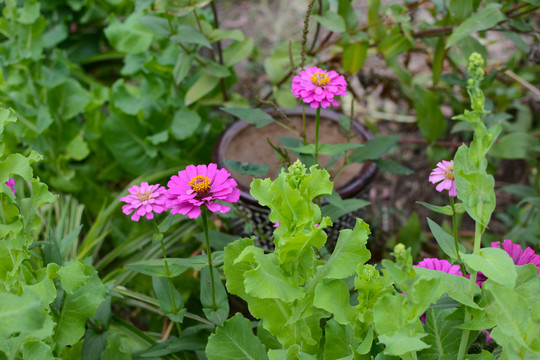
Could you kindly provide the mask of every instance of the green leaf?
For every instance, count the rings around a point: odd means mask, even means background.
[[[389,159],[377,159],[379,160],[374,160],[375,163],[380,170],[391,174],[402,175],[409,175],[414,173],[414,171],[409,168]]]
[[[491,28],[501,21],[505,20],[506,16],[500,10],[502,4],[491,3],[486,5],[483,9],[479,11],[475,14],[468,18],[456,28],[454,30],[452,34],[448,39],[446,46],[448,48],[460,41],[463,38],[473,33]]]
[[[383,54],[386,59],[393,59],[398,55],[402,53],[407,51],[413,47],[415,43],[412,39],[402,34],[401,31],[394,31],[389,35],[384,37],[378,45],[378,50]]]
[[[64,121],[72,118],[78,114],[83,112],[90,101],[90,93],[82,87],[76,80],[68,79],[68,80],[57,86],[49,90],[47,99],[51,110],[59,119]]]
[[[443,214],[446,215],[451,216],[453,213],[452,209],[450,205],[442,206],[438,206],[419,201],[415,202],[437,213]]]
[[[209,93],[216,87],[219,82],[219,77],[212,76],[206,73],[202,73],[196,81],[188,90],[185,96],[185,105],[188,106],[192,104],[198,100],[202,98]]]
[[[188,74],[191,68],[194,57],[193,55],[189,55],[183,52],[178,55],[177,61],[173,70],[173,76],[177,85],[181,83],[185,78]]]
[[[485,226],[488,225],[491,215],[495,208],[496,200],[494,190],[494,177],[482,172],[477,172],[465,173],[455,166],[454,171],[458,198],[462,201],[466,211],[474,220]],[[455,159],[455,164],[460,162],[458,155]]]
[[[40,2],[36,1],[25,1],[23,8],[17,8],[18,16],[17,21],[22,24],[29,25],[33,24],[38,18],[40,14]]]
[[[408,335],[404,333],[397,333],[391,336],[383,335],[379,335],[379,340],[384,343],[386,347],[384,351],[385,354],[393,356],[400,356],[414,351],[418,351],[429,347],[430,346],[420,339],[425,338],[426,334],[422,334]]]
[[[232,44],[226,48],[223,52],[224,64],[225,66],[229,67],[250,56],[253,51],[255,46],[252,38],[246,38],[242,41],[237,41]]]
[[[238,312],[235,316],[226,321],[224,326],[217,328],[215,334],[211,334],[208,340],[205,352],[208,360],[263,360],[268,359],[265,349],[261,342],[253,333],[250,321],[246,319]]]
[[[429,218],[427,218],[428,223],[429,227],[441,249],[444,253],[448,255],[452,259],[457,259],[458,255],[455,244],[455,240],[453,236],[449,234],[436,223]],[[465,253],[465,249],[462,245],[458,243],[459,249],[461,252]]]
[[[206,267],[201,270],[200,286],[201,285],[200,299],[203,306],[203,311],[207,319],[220,326],[224,324],[229,314],[229,305],[227,293],[220,277],[219,273],[215,268],[213,269],[214,275],[214,285],[216,308],[213,307],[212,290],[209,267]]]
[[[419,128],[424,138],[429,141],[433,141],[439,138],[443,134],[446,129],[446,121],[440,108],[440,104],[438,98],[432,93],[418,86],[415,86],[414,91],[414,105]]]
[[[450,11],[454,17],[461,21],[465,19],[471,15],[473,11],[473,1],[469,0],[454,0],[449,2],[449,7]]]
[[[332,11],[326,11],[323,16],[315,15],[313,17],[317,22],[331,31],[338,33],[342,33],[346,31],[346,27],[345,20],[341,16],[336,13]]]
[[[324,346],[324,360],[336,360],[340,359],[345,360],[352,360],[354,355],[354,348],[356,348],[361,340],[355,337],[353,326],[346,326],[339,324],[335,319],[331,319],[326,323],[325,330],[326,340]]]
[[[39,295],[31,291],[28,291],[19,296],[7,293],[0,293],[0,342],[4,343],[11,334],[21,332],[29,335],[42,329],[48,316],[42,307]]]
[[[38,134],[40,134],[48,128],[53,122],[53,120],[50,113],[49,112],[48,108],[44,106],[43,106],[39,108],[37,118],[36,126]]]
[[[489,154],[498,158],[511,159],[526,159],[534,157],[534,153],[532,149],[540,144],[538,138],[526,132],[514,132],[499,139],[497,143],[494,144],[490,150]]]
[[[228,30],[224,29],[213,29],[209,36],[208,36],[212,43],[213,42],[217,42],[226,39],[234,40],[239,41],[243,41],[245,38],[241,30],[239,29]]]
[[[338,0],[338,13],[345,21],[347,29],[353,30],[357,27],[359,22],[358,17],[352,5],[354,1],[348,0]]]
[[[262,127],[275,122],[275,119],[265,112],[260,109],[256,108],[221,108],[219,109],[241,119],[253,125],[258,128]]]
[[[205,347],[207,344],[206,340],[197,335],[185,335],[180,338],[174,337],[170,337],[166,340],[155,344],[143,351],[137,353],[138,357],[147,358],[163,357],[167,355],[182,351],[204,351]]]
[[[61,282],[62,286],[66,293],[71,294],[82,286],[88,281],[89,277],[85,272],[86,265],[80,260],[75,261],[61,267],[57,272]]]
[[[242,174],[254,176],[258,177],[262,177],[266,175],[270,169],[270,165],[266,164],[255,164],[250,162],[244,163],[239,161],[225,160],[225,164],[230,170],[238,172]]]
[[[324,199],[328,201],[328,205],[322,207],[321,212],[322,217],[328,216],[333,221],[335,221],[345,214],[354,212],[355,211],[370,204],[369,202],[361,199],[357,199],[353,198],[344,200],[340,197],[338,193],[334,191],[332,194],[324,195]]]
[[[26,360],[54,360],[54,356],[53,356],[51,347],[43,342],[39,341],[31,340],[25,342],[22,347],[22,358]]]
[[[344,325],[354,323],[355,315],[354,309],[350,304],[350,295],[347,286],[343,280],[339,279],[335,280],[329,280],[319,282],[315,289],[315,293],[313,301],[313,305],[319,308],[327,311],[333,314],[335,320],[340,324]]]
[[[172,291],[174,294],[174,303],[171,291],[171,287],[168,279],[161,277],[152,277],[153,288],[160,305],[160,310],[170,318],[174,322],[182,323],[186,310],[184,306],[183,298],[176,288],[172,285]]]
[[[334,251],[324,266],[323,271],[326,273],[324,278],[329,279],[343,279],[355,273],[357,266],[363,263],[370,259],[371,255],[370,251],[366,247],[367,239],[370,233],[369,226],[362,220],[357,218],[355,226],[353,230],[347,229],[341,231],[335,247]]]
[[[85,159],[90,153],[88,145],[84,139],[82,133],[80,133],[72,139],[66,146],[65,152],[67,157],[78,161]]]
[[[331,155],[329,156],[340,154],[352,149],[355,149],[363,146],[362,144],[356,143],[327,144],[319,143],[319,154],[322,155]],[[315,144],[309,144],[301,146],[293,147],[284,147],[287,149],[298,153],[307,154],[315,154]]]
[[[155,15],[151,15],[147,14],[142,16],[138,18],[138,21],[145,25],[150,29],[156,34],[166,38],[169,38],[171,35],[171,31],[167,19]]]
[[[504,250],[497,248],[482,248],[480,254],[481,255],[469,254],[461,254],[461,256],[466,265],[473,269],[473,270],[482,272],[488,278],[498,283],[511,288],[514,286],[517,276],[514,263],[511,257]]]
[[[193,135],[201,123],[201,119],[198,113],[190,110],[186,108],[181,108],[176,111],[171,125],[170,130],[174,138],[178,140],[183,140]]]
[[[147,28],[139,19],[142,15],[142,13],[137,13],[128,17],[125,22],[120,23],[116,17],[112,16],[109,20],[109,25],[104,30],[105,35],[110,43],[116,50],[130,54],[139,54],[149,49],[153,39],[152,31]]]
[[[288,73],[290,69],[289,44],[283,41],[274,51],[271,57],[265,61],[264,66],[266,72],[272,84],[276,84],[284,78]],[[298,40],[291,43],[291,51],[295,64],[299,64],[301,60],[300,53],[301,55],[301,44]]]
[[[201,45],[208,48],[211,48],[211,44],[204,34],[195,28],[191,26],[185,25],[180,25],[177,31],[177,34],[171,37],[170,40],[177,43],[188,44],[194,44]]]
[[[164,263],[164,259],[149,259],[125,265],[125,268],[135,271],[142,274],[149,275],[155,277],[176,277],[180,275],[190,268],[189,266],[181,264],[177,264],[170,262],[171,259],[167,259],[170,272],[171,273],[167,273]]]
[[[361,163],[367,160],[374,160],[379,159],[385,154],[394,146],[398,143],[400,136],[379,136],[374,139],[372,139],[367,142],[363,144],[364,146],[354,151],[350,156],[350,158],[352,161]]]

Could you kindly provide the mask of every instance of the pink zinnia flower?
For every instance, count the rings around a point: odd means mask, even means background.
[[[321,106],[326,109],[331,103],[334,107],[339,105],[334,98],[335,95],[346,95],[347,84],[343,76],[332,70],[328,72],[317,67],[312,67],[306,69],[293,78],[291,90],[296,98],[302,97],[305,103],[309,103],[312,108],[317,108]]]
[[[453,169],[453,160],[449,161],[442,160],[444,161],[438,163],[436,168],[432,171],[429,177],[429,181],[435,184],[439,182],[436,188],[437,191],[441,192],[445,189],[449,191],[449,196],[456,197],[457,191]]]
[[[4,183],[11,189],[14,194],[16,193],[16,190],[14,189],[15,181],[14,179],[10,178]]]
[[[150,185],[146,182],[142,182],[140,186],[135,185],[127,190],[130,194],[121,198],[119,200],[128,203],[122,207],[124,214],[128,215],[132,214],[131,220],[135,221],[139,221],[140,217],[143,216],[150,220],[154,218],[154,213],[160,213],[166,210],[166,196],[165,198],[166,189],[158,184]]]
[[[460,269],[459,265],[453,265],[448,261],[435,258],[426,258],[413,267],[420,267],[433,270],[441,271],[450,274],[462,276],[462,273]]]
[[[218,169],[216,164],[211,163],[207,166],[202,164],[197,166],[191,165],[187,166],[185,170],[178,172],[178,176],[172,176],[168,183],[167,198],[168,196],[167,207],[172,209],[171,214],[179,213],[193,219],[198,217],[201,213],[201,206],[205,205],[211,212],[220,212],[225,213],[229,211],[230,207],[215,202],[215,200],[219,200],[233,203],[238,201],[240,196],[240,190],[236,189],[237,184],[226,169]]]

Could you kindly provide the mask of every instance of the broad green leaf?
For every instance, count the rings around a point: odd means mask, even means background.
[[[407,51],[413,47],[415,42],[409,37],[403,35],[401,31],[393,31],[390,35],[384,37],[378,45],[378,50],[383,54],[386,59],[393,59],[398,55],[402,53]]]
[[[169,38],[171,35],[171,31],[167,19],[154,15],[147,14],[142,16],[138,18],[139,23],[140,22],[153,31],[154,33],[163,37]],[[171,39],[172,41],[172,36]]]
[[[39,341],[31,340],[25,342],[22,347],[22,358],[26,360],[54,360],[54,356],[53,356],[51,347],[43,342]]]
[[[484,8],[468,18],[456,28],[454,30],[452,34],[448,39],[446,46],[448,48],[455,44],[463,38],[473,33],[491,28],[498,23],[506,19],[506,17],[500,10],[502,4],[493,3],[489,3]]]
[[[82,87],[76,80],[70,79],[65,82],[49,90],[47,99],[51,110],[60,120],[65,121],[72,118],[78,114],[84,112],[85,108],[88,104],[90,100],[89,92]]]
[[[449,234],[436,223],[429,218],[427,218],[428,224],[432,233],[434,236],[442,251],[446,254],[452,259],[457,259],[458,255],[456,247],[455,240],[453,236]],[[466,251],[462,244],[458,243],[458,247],[459,251],[464,252]]]
[[[265,176],[268,172],[271,167],[267,164],[255,164],[250,162],[244,163],[239,161],[225,160],[225,163],[228,168],[239,173],[252,176],[261,177]]]
[[[211,49],[211,45],[207,37],[194,27],[186,25],[180,25],[177,31],[177,34],[171,37],[170,40],[177,43],[184,43],[201,45]]]
[[[400,136],[379,136],[374,139],[372,139],[367,142],[363,144],[364,146],[354,151],[350,156],[350,158],[352,161],[361,163],[367,160],[375,160],[380,158],[389,151],[392,147],[396,145],[399,140]]]
[[[30,166],[31,162],[28,158],[18,153],[14,153],[16,154],[11,154],[6,158],[0,162],[0,183],[4,184],[10,176],[14,175],[18,175],[28,181],[32,179],[33,174],[33,170]]]
[[[354,354],[354,350],[360,342],[360,339],[356,338],[355,336],[353,327],[339,324],[335,319],[331,319],[326,323],[325,330],[326,340],[324,346],[324,360],[353,359]]]
[[[179,17],[195,12],[197,8],[201,8],[207,5],[211,0],[156,0],[153,7],[155,11],[172,15]]]
[[[223,52],[224,64],[229,67],[250,56],[253,51],[255,46],[252,38],[246,38],[242,41],[237,41],[232,44],[226,48]]]
[[[180,275],[190,268],[189,266],[180,264],[175,264],[170,261],[170,259],[167,259],[170,273],[167,273],[164,262],[164,259],[149,259],[125,265],[125,268],[135,271],[139,273],[155,277],[176,277]]]
[[[421,340],[427,335],[425,334],[421,334],[409,335],[404,332],[400,332],[402,333],[397,333],[391,336],[384,335],[380,335],[379,339],[386,347],[384,351],[385,354],[395,356],[400,356],[414,351],[418,351],[429,347],[430,346]]]
[[[182,323],[186,309],[184,308],[184,304],[182,296],[172,284],[172,294],[171,291],[171,286],[168,279],[161,277],[152,277],[152,282],[153,288],[160,305],[160,310],[170,318],[174,322]],[[173,300],[173,295],[174,293],[174,303]]]
[[[416,86],[414,90],[414,108],[415,108],[418,126],[424,138],[429,141],[433,141],[439,138],[443,134],[446,129],[446,121],[440,108],[440,104],[438,98],[432,93],[418,86]]]
[[[335,221],[345,214],[354,212],[355,211],[370,204],[369,202],[361,199],[357,199],[353,198],[343,200],[335,190],[330,194],[324,195],[324,199],[330,203],[322,207],[321,212],[322,217],[328,216],[333,221]]]
[[[156,154],[157,156],[157,150],[145,141],[147,135],[145,130],[136,117],[126,116],[119,116],[113,112],[106,120],[102,128],[104,142],[115,158],[120,166],[129,173],[136,176],[151,170],[157,164]]]
[[[514,286],[517,276],[514,263],[511,257],[504,250],[497,248],[482,248],[479,255],[471,254],[461,254],[461,256],[466,265],[476,271],[480,271],[488,278],[498,283],[511,288]]]
[[[206,73],[202,73],[196,81],[188,90],[185,97],[185,105],[188,106],[199,100],[212,91],[216,86],[219,82],[219,78]]]
[[[114,106],[121,110],[126,114],[135,115],[142,109],[142,104],[141,99],[135,96],[134,92],[137,91],[133,86],[124,84],[124,79],[118,79],[113,85],[111,91],[111,99]]]
[[[89,277],[88,281],[82,286],[76,289],[72,294],[68,294],[64,299],[61,311],[62,317],[58,319],[57,326],[55,330],[54,338],[56,341],[56,349],[59,353],[65,346],[72,345],[78,342],[85,332],[85,325],[88,319],[93,317],[98,307],[104,300],[108,292],[107,286],[103,285],[97,275],[97,273],[92,266],[85,264],[84,274]]]
[[[181,52],[178,57],[177,61],[173,70],[173,76],[177,85],[181,83],[185,78],[188,74],[192,64],[194,56]]]
[[[149,49],[153,39],[153,35],[151,30],[138,20],[142,14],[138,13],[130,16],[121,24],[116,17],[112,16],[109,20],[109,25],[104,30],[105,35],[110,43],[116,50],[130,54],[139,54]]]
[[[176,111],[171,125],[170,130],[175,139],[179,140],[183,140],[193,135],[201,123],[201,119],[198,113],[190,110],[186,108],[181,108]]]
[[[32,291],[28,291],[19,296],[7,293],[0,293],[0,342],[3,342],[12,334],[21,332],[29,335],[34,332],[41,330],[44,326],[47,317],[47,313],[43,309],[40,302],[40,297]]]
[[[85,269],[86,265],[80,260],[75,261],[61,267],[57,272],[61,282],[63,288],[67,294],[71,294],[85,284],[86,284],[89,279],[89,275],[85,274]]]
[[[80,133],[72,139],[66,146],[65,152],[67,157],[78,161],[85,159],[90,153],[88,145],[84,139],[82,133]]]
[[[235,316],[226,321],[224,326],[217,328],[215,334],[211,334],[208,340],[205,353],[209,360],[263,360],[268,359],[265,348],[257,337],[253,333],[250,321],[246,319],[238,312]]]
[[[461,21],[465,19],[471,15],[473,11],[473,1],[469,0],[453,0],[449,2],[449,7],[450,11],[454,17]]]
[[[276,84],[282,80],[287,75],[291,68],[289,53],[289,43],[283,42],[276,48],[271,56],[265,61],[264,66],[266,72],[272,84]],[[291,50],[294,62],[297,66],[301,60],[300,53],[301,55],[301,44],[298,40],[294,42],[291,42]],[[307,61],[309,62],[309,57]]]
[[[326,11],[323,16],[315,15],[313,16],[314,20],[315,20],[323,26],[330,30],[330,31],[338,33],[342,33],[346,31],[346,26],[345,21],[343,17],[332,11]]]
[[[345,21],[347,29],[351,30],[356,28],[359,22],[357,14],[354,9],[352,5],[355,1],[347,0],[338,0],[338,13]]]
[[[42,106],[38,111],[36,126],[36,131],[37,129],[38,134],[40,134],[44,131],[53,123],[53,119],[50,114],[48,109],[46,106]]]
[[[510,159],[526,159],[534,157],[534,152],[530,150],[536,146],[540,145],[540,142],[537,137],[525,132],[514,132],[500,138],[492,147],[489,153],[491,155],[499,158]]]
[[[303,298],[304,294],[302,289],[291,284],[291,279],[284,275],[276,265],[273,254],[269,254],[265,255],[262,248],[248,247],[242,252],[234,262],[234,264],[245,262],[251,265],[252,269],[244,272],[244,279],[245,291],[252,296],[262,299],[278,299],[288,302]]]
[[[367,239],[370,233],[369,227],[362,219],[356,219],[356,224],[353,230],[346,229],[341,231],[335,247],[334,251],[324,266],[323,270],[325,274],[324,278],[329,279],[343,279],[351,275],[355,272],[358,265],[363,263],[370,259],[371,255],[370,251],[366,247]]]
[[[353,149],[361,148],[364,144],[354,143],[331,144],[327,144],[319,143],[319,154],[322,155],[330,155],[330,156],[339,154],[347,151]],[[309,144],[304,146],[292,147],[284,147],[287,149],[296,152],[304,154],[315,154],[315,144]]]
[[[22,24],[29,25],[33,24],[38,18],[40,14],[40,2],[36,1],[27,1],[22,8],[17,8],[18,16],[17,21]]]
[[[465,173],[458,170],[454,166],[454,171],[458,198],[462,201],[466,211],[474,220],[485,226],[487,226],[495,207],[494,179],[493,176],[480,172]]]
[[[211,42],[217,42],[226,39],[234,40],[239,41],[243,41],[245,38],[241,30],[239,29],[228,30],[224,29],[213,29],[211,33],[208,36]]]
[[[402,175],[409,175],[414,173],[414,171],[409,168],[394,161],[389,159],[376,159],[378,160],[373,160],[377,166],[381,171],[386,172],[391,174]]]
[[[354,323],[355,315],[354,309],[350,304],[350,294],[346,284],[343,280],[339,279],[335,280],[328,280],[319,282],[315,289],[315,293],[313,301],[313,305],[319,308],[330,312],[338,323],[344,325]]]
[[[229,305],[227,293],[221,279],[218,271],[214,268],[214,288],[216,308],[213,307],[212,291],[212,286],[209,268],[206,267],[201,270],[201,275],[200,282],[201,286],[200,299],[203,306],[203,311],[207,319],[218,325],[222,326],[229,315]]]
[[[275,122],[275,119],[265,112],[260,109],[256,108],[221,108],[219,109],[241,119],[253,125],[258,128],[265,126],[271,123]]]
[[[416,203],[420,204],[434,212],[446,215],[451,216],[453,213],[452,209],[450,205],[442,206],[438,206],[430,204],[420,201],[416,201]]]

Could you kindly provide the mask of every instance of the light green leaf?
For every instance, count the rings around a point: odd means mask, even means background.
[[[253,125],[258,128],[265,126],[271,123],[275,122],[275,119],[265,112],[260,109],[256,108],[221,108],[219,109],[241,119]]]
[[[341,16],[336,13],[332,11],[326,11],[323,16],[315,15],[312,17],[323,26],[330,30],[330,31],[338,33],[342,33],[346,31],[346,27],[345,20]]]
[[[198,113],[190,110],[186,108],[179,108],[176,112],[173,118],[172,124],[170,129],[173,136],[178,140],[183,140],[193,135],[201,123],[201,119]]]
[[[85,272],[86,265],[80,260],[75,261],[61,267],[57,272],[61,282],[63,288],[67,294],[71,294],[82,286],[88,282],[89,276]]]
[[[241,30],[239,29],[228,30],[224,29],[213,29],[211,33],[209,34],[208,38],[209,38],[211,42],[215,42],[227,39],[239,41],[243,41],[245,38]]]
[[[152,31],[138,20],[142,16],[142,12],[128,17],[125,22],[120,23],[116,17],[112,16],[109,20],[109,25],[104,30],[105,35],[110,43],[116,50],[130,54],[142,53],[148,49],[152,43],[153,37]]]
[[[458,256],[455,244],[455,240],[452,235],[449,234],[444,230],[436,223],[427,217],[429,227],[441,249],[446,254],[452,259],[457,259]],[[464,252],[467,250],[460,244],[458,244],[460,252]]]
[[[488,278],[500,284],[513,288],[517,275],[514,263],[511,257],[504,250],[497,248],[482,248],[479,255],[469,254],[461,254],[461,256],[466,265],[473,269],[473,270],[482,272]]]
[[[341,231],[334,251],[324,266],[323,270],[326,274],[323,278],[330,279],[343,279],[351,275],[355,272],[358,265],[363,263],[370,259],[371,255],[370,251],[366,247],[367,239],[370,233],[369,226],[362,220],[357,218],[355,226],[353,230],[346,229]]]
[[[185,78],[188,74],[192,64],[194,57],[193,55],[189,55],[183,52],[178,55],[177,61],[173,70],[173,76],[177,85],[181,83]]]
[[[40,341],[31,340],[25,342],[22,347],[22,358],[26,360],[53,360],[54,358],[50,346]]]
[[[491,28],[498,23],[506,19],[506,17],[500,10],[502,4],[491,3],[486,5],[483,9],[479,11],[475,14],[468,18],[456,28],[448,39],[446,46],[448,48],[460,41],[463,38],[473,33]]]
[[[83,137],[83,133],[80,133],[72,139],[66,146],[65,152],[67,157],[79,161],[84,159],[91,153],[86,142]]]
[[[385,354],[395,356],[400,356],[414,351],[418,351],[429,347],[430,346],[420,339],[425,338],[426,334],[417,334],[410,336],[404,333],[398,333],[391,336],[384,335],[380,335],[379,339],[386,347],[384,351]]]
[[[40,2],[36,1],[26,1],[23,7],[18,9],[18,16],[17,21],[22,24],[29,25],[33,24],[38,18],[40,14]]]
[[[531,151],[534,147],[539,145],[540,143],[537,137],[525,132],[514,132],[500,138],[497,143],[494,144],[490,150],[489,154],[498,158],[511,159],[526,159],[534,157],[534,151]]]
[[[354,323],[355,316],[355,312],[353,308],[350,304],[350,294],[346,284],[343,280],[338,279],[336,280],[330,280],[319,282],[315,289],[315,293],[313,301],[313,305],[319,308],[327,311],[333,314],[335,320],[340,324],[345,325]]]
[[[20,296],[6,293],[0,293],[0,342],[4,342],[11,334],[20,332],[28,334],[41,330],[44,326],[48,314],[42,309],[40,298],[36,293],[29,291]]]
[[[235,42],[229,46],[223,51],[224,65],[229,67],[246,58],[250,56],[255,46],[252,38],[246,38],[242,41]]]
[[[211,44],[205,35],[195,28],[191,26],[185,25],[180,25],[177,31],[178,33],[170,38],[171,41],[184,44],[184,43],[201,45],[208,48],[211,48]]]
[[[198,100],[202,98],[213,90],[219,82],[219,77],[213,76],[206,73],[202,73],[195,83],[189,88],[186,94],[185,99],[185,105],[188,106],[192,104]]]
[[[265,349],[259,339],[253,333],[250,321],[246,319],[238,312],[234,317],[226,321],[224,326],[217,328],[215,334],[211,334],[208,339],[208,343],[205,352],[208,360],[263,360],[268,359]]]

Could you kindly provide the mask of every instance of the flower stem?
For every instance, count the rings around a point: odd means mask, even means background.
[[[302,103],[302,114],[303,128],[302,133],[303,141],[304,145],[307,145],[306,127],[305,107],[305,103]]]
[[[455,244],[456,251],[456,255],[459,262],[460,268],[463,275],[465,275],[465,267],[461,260],[459,253],[459,242],[458,235],[457,222],[457,218],[455,210],[454,198],[451,196],[449,196],[450,203],[452,211],[452,216],[453,232]]]
[[[458,353],[457,360],[463,360],[467,350],[467,346],[470,330],[467,329],[463,331],[461,338]],[[473,254],[478,255],[480,252],[481,238],[483,230],[482,225],[476,222],[475,226],[475,230],[474,247]],[[472,270],[470,276],[470,280],[468,292],[468,297],[472,298],[474,295],[474,286],[476,283],[477,275],[476,271]],[[465,307],[464,323],[465,323],[471,320],[471,314],[468,309],[468,307]]]
[[[201,209],[203,228],[204,234],[207,253],[211,284],[212,294],[212,302],[214,311],[217,309],[215,297],[215,288],[213,268],[211,253],[211,249],[210,244],[208,230],[208,220],[207,211],[206,207],[202,207]]]
[[[318,164],[318,160],[319,142],[319,135],[320,115],[320,111],[321,107],[319,106],[316,111],[316,119],[315,138],[315,163]]]
[[[163,240],[163,235],[159,229],[159,228],[154,218],[153,220],[152,218],[154,226],[156,230],[156,233],[160,235],[160,240],[165,269],[169,286],[173,308],[173,313],[176,315],[178,311],[176,304],[175,296],[174,292],[174,288],[171,277],[170,276],[170,271],[167,260],[166,252]]]

